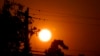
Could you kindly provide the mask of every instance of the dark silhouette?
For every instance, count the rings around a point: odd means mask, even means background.
[[[33,23],[31,22],[32,23],[28,23],[32,20],[31,19],[33,20],[31,16],[29,16],[29,8],[27,8],[24,12],[23,10],[24,8],[21,4],[13,2],[14,1],[4,0],[4,4],[2,8],[2,10],[0,16],[0,56],[32,56],[32,54],[30,50],[31,49],[30,47],[28,34],[30,33],[32,34],[30,35],[35,34],[34,31],[31,30],[31,33],[30,30],[28,29],[28,25]],[[35,30],[37,30],[37,28],[32,29]],[[23,46],[25,47],[22,47]]]
[[[77,56],[86,56],[84,54],[80,54]]]
[[[64,49],[68,50],[69,49],[68,46],[66,46],[63,42],[63,40],[55,40],[51,43],[51,47],[47,50],[45,52],[46,56],[64,56],[64,54],[59,47],[60,46]]]

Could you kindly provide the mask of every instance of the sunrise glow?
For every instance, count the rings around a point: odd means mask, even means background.
[[[46,42],[50,40],[51,38],[51,34],[50,30],[46,29],[42,29],[39,33],[39,39],[44,42]]]

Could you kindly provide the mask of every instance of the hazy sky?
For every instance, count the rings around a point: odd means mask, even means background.
[[[40,20],[41,21],[36,20],[34,23],[36,24],[36,26],[42,29],[43,28],[47,28],[51,30],[52,32],[52,39],[60,39],[64,40],[65,44],[69,46],[69,51],[66,51],[71,54],[74,53],[86,53],[99,54],[100,52],[100,1],[98,0],[22,0],[18,1],[20,0],[14,0],[17,2],[21,3],[25,6],[26,6],[30,8],[30,14],[32,15],[39,18],[43,19],[47,19],[46,21]],[[41,43],[41,45],[36,44],[38,45],[37,46],[42,46],[40,45],[46,46],[46,43]],[[1,0],[0,0],[1,2],[3,1]],[[33,39],[32,42],[34,42]],[[32,14],[37,14],[35,15]],[[85,52],[88,51],[90,52]],[[38,43],[40,43],[39,41]],[[42,47],[38,47],[40,48]],[[38,39],[37,40],[38,42]],[[97,51],[99,52],[96,52]]]

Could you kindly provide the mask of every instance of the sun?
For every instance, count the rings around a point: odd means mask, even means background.
[[[50,40],[51,38],[51,32],[47,29],[42,29],[39,33],[39,39],[44,42],[46,42]]]

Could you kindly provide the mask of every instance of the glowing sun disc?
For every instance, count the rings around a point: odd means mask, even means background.
[[[50,40],[51,38],[51,32],[47,29],[42,29],[39,33],[39,39],[44,42],[46,42]]]

